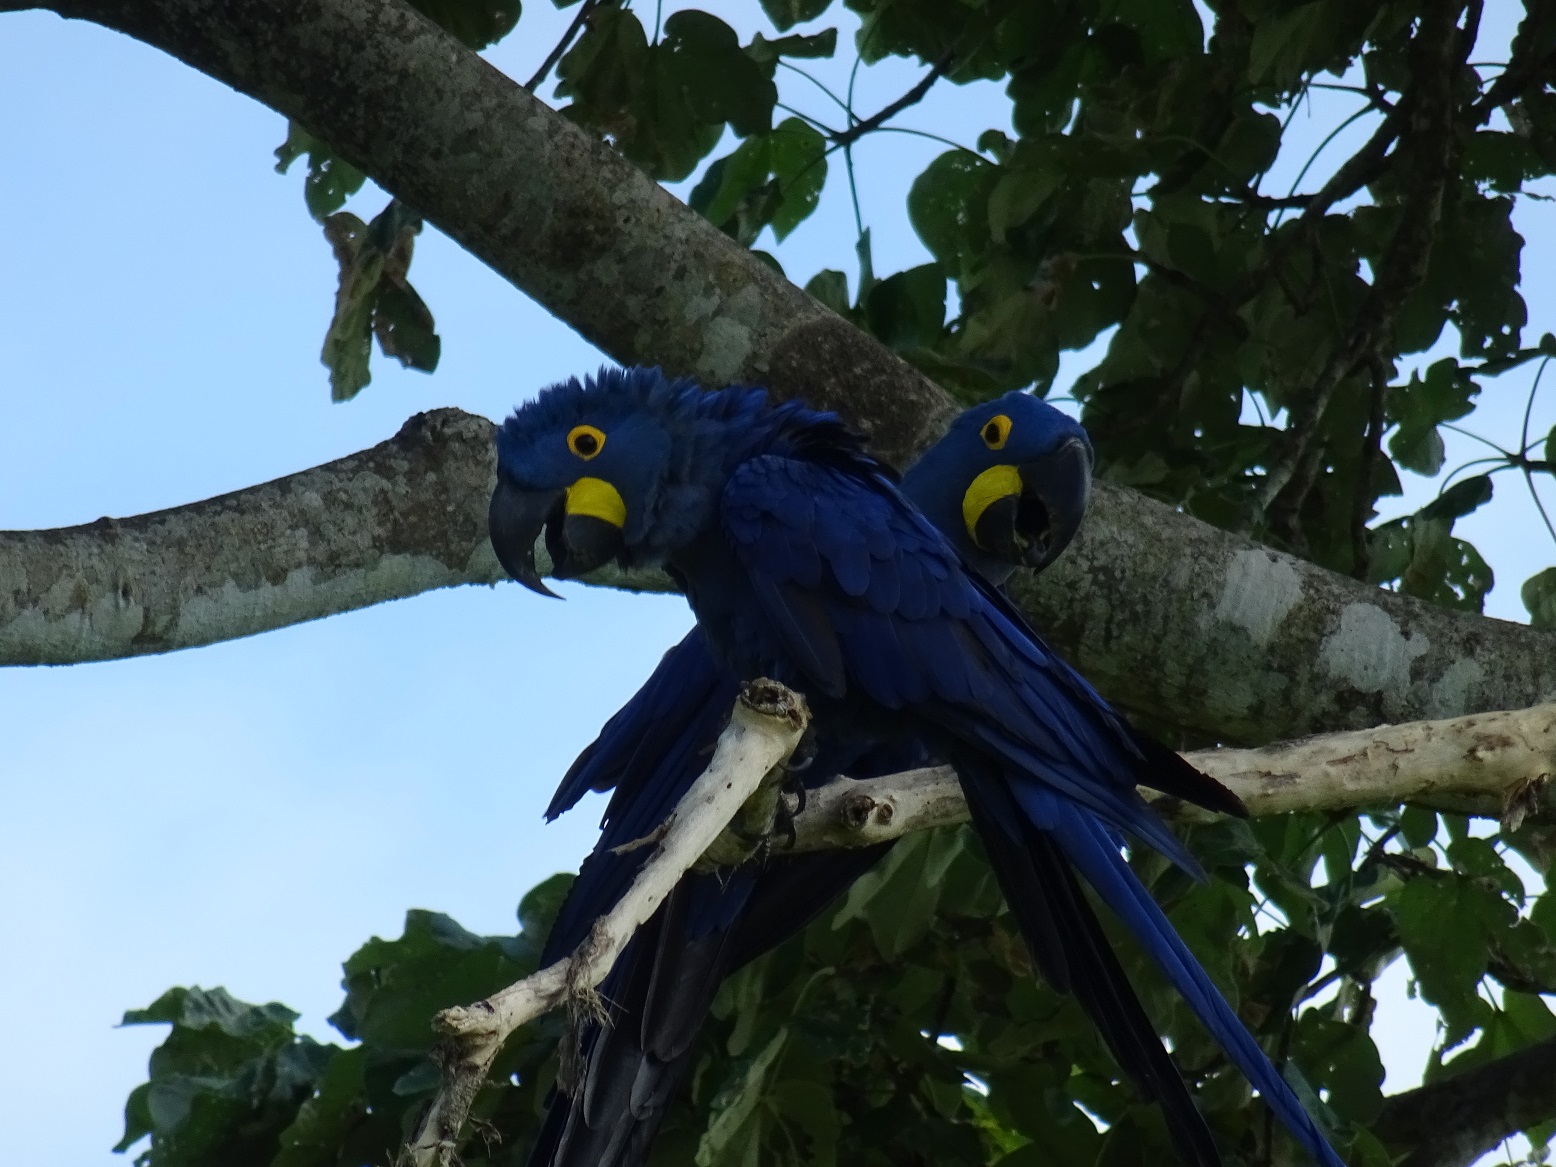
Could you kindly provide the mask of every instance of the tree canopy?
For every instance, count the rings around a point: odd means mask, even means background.
[[[1100,528],[1026,602],[1107,692],[1179,748],[1259,742],[1325,730],[1531,703],[1553,691],[1551,636],[1478,618],[1494,575],[1454,525],[1510,482],[1535,493],[1556,467],[1556,435],[1529,433],[1456,474],[1419,510],[1379,517],[1407,476],[1439,477],[1451,426],[1472,427],[1481,392],[1510,385],[1533,402],[1556,339],[1525,311],[1523,242],[1513,220],[1556,169],[1556,8],[1532,2],[1500,41],[1480,3],[1190,0],[762,0],[759,32],[742,38],[730,12],[588,0],[526,88],[547,95],[581,135],[543,118],[469,53],[526,28],[518,0],[311,0],[273,7],[194,0],[64,0],[46,7],[129,31],[291,116],[278,168],[305,167],[304,194],[341,267],[323,356],[337,400],[370,390],[372,351],[431,372],[441,355],[435,311],[415,290],[414,237],[432,221],[615,356],[720,378],[750,377],[839,408],[900,462],[932,436],[952,407],[1021,386],[1074,400],[1098,450]],[[1496,826],[1439,807],[1379,805],[1188,827],[1212,880],[1200,887],[1147,856],[1134,861],[1184,937],[1355,1164],[1465,1165],[1519,1131],[1538,1149],[1556,1132],[1556,901],[1540,893],[1553,853],[1549,807]],[[689,1090],[658,1141],[656,1163],[1139,1164],[1171,1157],[1162,1123],[1137,1100],[1077,1007],[1039,983],[970,831],[946,827],[909,837],[810,930],[724,985]],[[388,1162],[438,1082],[430,1017],[529,973],[570,876],[560,874],[522,897],[517,936],[476,936],[436,912],[411,911],[401,938],[370,940],[347,960],[337,1045],[297,1036],[288,1009],[177,988],[125,1020],[173,1026],[127,1106],[124,1143],[153,1167],[229,1162],[280,1167]],[[798,293],[777,246],[815,211],[826,183],[854,184],[853,146],[868,134],[940,135],[910,113],[933,87],[978,83],[1002,103],[974,141],[952,141],[900,195],[932,261],[903,269],[873,247],[864,216]],[[1248,1163],[1289,1162],[1290,1147],[1152,970],[1124,943],[1125,962],[1226,1148]],[[460,1153],[468,1164],[522,1164],[551,1082],[562,1017],[528,1026],[501,1056]],[[1373,1034],[1374,983],[1400,955],[1441,1025],[1420,1089],[1385,1098]],[[488,577],[479,498],[457,515],[367,516],[386,545],[438,539],[445,572],[394,584],[400,592]],[[465,493],[481,473],[439,476],[485,436],[467,420],[430,415],[375,453]],[[153,648],[13,639],[7,617],[27,608],[22,590],[0,597],[0,647],[14,660],[81,659],[190,644],[172,621],[141,628]],[[857,109],[851,76],[905,58],[921,71],[895,102]],[[1289,188],[1268,181],[1311,108],[1331,119]],[[1532,625],[1556,627],[1556,567],[1520,582]],[[394,195],[370,221],[341,209],[369,174]],[[1098,360],[1072,384],[1057,384],[1062,354],[1101,344]],[[685,183],[701,224],[650,183]],[[158,522],[242,522],[240,506]],[[227,632],[231,636],[322,613],[313,608]],[[19,535],[8,546],[18,556],[55,549]],[[842,60],[842,87],[811,75]]]

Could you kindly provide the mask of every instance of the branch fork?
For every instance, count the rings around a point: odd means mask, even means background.
[[[622,899],[595,923],[587,939],[569,956],[474,1004],[441,1011],[432,1023],[445,1037],[439,1056],[444,1082],[399,1160],[404,1167],[450,1167],[457,1162],[458,1139],[472,1104],[504,1042],[520,1026],[561,1005],[597,1013],[602,1010],[596,990],[638,928],[650,918],[684,874],[709,856],[731,856],[737,861],[752,854],[748,836],[755,820],[770,818],[778,803],[776,774],[798,744],[810,720],[804,697],[765,678],[745,685],[708,766],[669,817],[651,855]],[[745,808],[753,801],[759,806],[749,814]]]

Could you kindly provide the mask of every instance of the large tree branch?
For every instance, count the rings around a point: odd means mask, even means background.
[[[946,395],[878,344],[824,310],[612,153],[396,0],[58,0],[54,10],[121,28],[303,122],[501,273],[621,360],[655,363],[720,381],[744,376],[833,407],[872,430],[879,452],[899,463],[938,433],[954,409]],[[1556,635],[1453,613],[1363,586],[1208,527],[1130,492],[1101,487],[1083,537],[1040,583],[1022,581],[1017,592],[1036,620],[1108,694],[1144,712],[1233,741],[1265,741],[1333,729],[1533,704],[1556,692]],[[379,446],[349,505],[318,514],[305,476],[138,521],[7,537],[0,544],[0,662],[93,660],[211,642],[445,584],[490,581],[496,572],[479,536],[491,466],[474,429],[444,441],[439,414],[416,466]],[[214,532],[245,534],[213,548]],[[414,513],[389,514],[391,497]],[[448,533],[430,520],[439,505]]]
[[[1549,1038],[1503,1058],[1387,1099],[1371,1130],[1396,1158],[1397,1167],[1468,1167],[1509,1137],[1556,1115],[1556,1038]]]
[[[1262,742],[1333,730],[1535,704],[1556,692],[1556,634],[1450,611],[1372,588],[1222,532],[1131,492],[1098,484],[1091,515],[1069,552],[1041,578],[1019,577],[1013,591],[1037,622],[1110,697],[1143,712],[1232,741]],[[166,651],[243,636],[443,586],[493,582],[503,577],[485,537],[485,510],[493,480],[492,424],[448,408],[413,417],[394,438],[353,456],[267,484],[173,510],[61,530],[0,533],[0,664],[71,663]],[[663,578],[603,576],[594,582],[664,588]]]

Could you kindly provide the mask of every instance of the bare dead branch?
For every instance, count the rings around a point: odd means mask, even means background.
[[[458,1162],[457,1148],[468,1113],[502,1045],[520,1026],[571,1000],[589,1000],[637,929],[652,916],[684,874],[715,846],[736,815],[778,765],[791,754],[809,722],[809,713],[802,696],[765,679],[746,686],[709,764],[672,813],[653,853],[620,901],[596,921],[588,937],[572,955],[472,1005],[444,1010],[433,1022],[447,1036],[439,1052],[444,1081],[399,1160],[410,1167],[451,1167]]]
[[[1302,811],[1337,811],[1406,802],[1499,819],[1556,814],[1556,795],[1548,781],[1556,772],[1556,703],[1534,708],[1321,736],[1257,749],[1221,749],[1185,753],[1186,760],[1230,787],[1256,816]],[[868,846],[921,830],[968,821],[968,814],[957,779],[949,767],[935,767],[869,780],[841,779],[811,794],[794,823],[796,851]],[[1168,816],[1182,821],[1211,821],[1213,814],[1143,789]]]

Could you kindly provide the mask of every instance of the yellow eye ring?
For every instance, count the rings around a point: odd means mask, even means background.
[[[568,434],[566,439],[569,450],[581,459],[588,460],[592,459],[602,451],[607,436],[599,429],[591,425],[583,424],[574,427]]]
[[[986,422],[980,430],[980,436],[988,448],[992,450],[999,450],[1006,446],[1013,424],[1009,416],[1002,414],[997,414]]]

